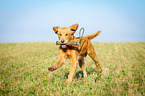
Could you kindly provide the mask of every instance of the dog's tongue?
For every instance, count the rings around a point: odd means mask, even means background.
[[[61,45],[62,48],[66,48],[68,46],[64,45]]]

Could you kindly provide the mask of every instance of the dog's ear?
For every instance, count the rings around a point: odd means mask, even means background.
[[[57,26],[58,27],[53,27],[53,29],[57,35],[58,29],[59,28],[61,28]]]
[[[70,27],[71,31],[73,31],[74,34],[77,29],[79,25],[77,24],[75,24]]]

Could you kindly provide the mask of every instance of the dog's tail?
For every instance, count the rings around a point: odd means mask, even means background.
[[[95,37],[100,34],[101,31],[99,31],[94,34],[86,36],[89,40],[94,38]]]

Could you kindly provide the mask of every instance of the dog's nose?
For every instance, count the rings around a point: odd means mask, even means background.
[[[61,40],[61,43],[64,43],[65,41],[66,40]]]

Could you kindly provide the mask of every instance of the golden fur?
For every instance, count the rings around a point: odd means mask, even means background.
[[[58,36],[59,38],[59,42],[63,45],[59,45],[59,56],[60,54],[58,61],[53,65],[55,66],[48,67],[48,70],[51,71],[55,70],[60,67],[64,64],[67,58],[70,58],[72,63],[69,75],[68,76],[68,80],[66,81],[71,82],[75,74],[76,67],[79,62],[80,69],[81,68],[83,70],[83,74],[85,78],[87,75],[87,73],[85,69],[84,62],[84,58],[87,54],[92,58],[95,63],[95,65],[96,65],[99,72],[102,72],[102,70],[96,56],[95,50],[90,41],[90,39],[91,39],[97,36],[102,31],[98,31],[97,33],[83,37],[82,38],[82,39],[79,45],[75,46],[77,45],[66,46],[65,43],[66,43],[73,40],[74,41],[75,41],[79,42],[80,40],[79,38],[75,38],[73,34],[74,34],[78,27],[78,24],[75,24],[70,27],[61,28],[57,26],[58,27],[53,27],[53,29]]]

